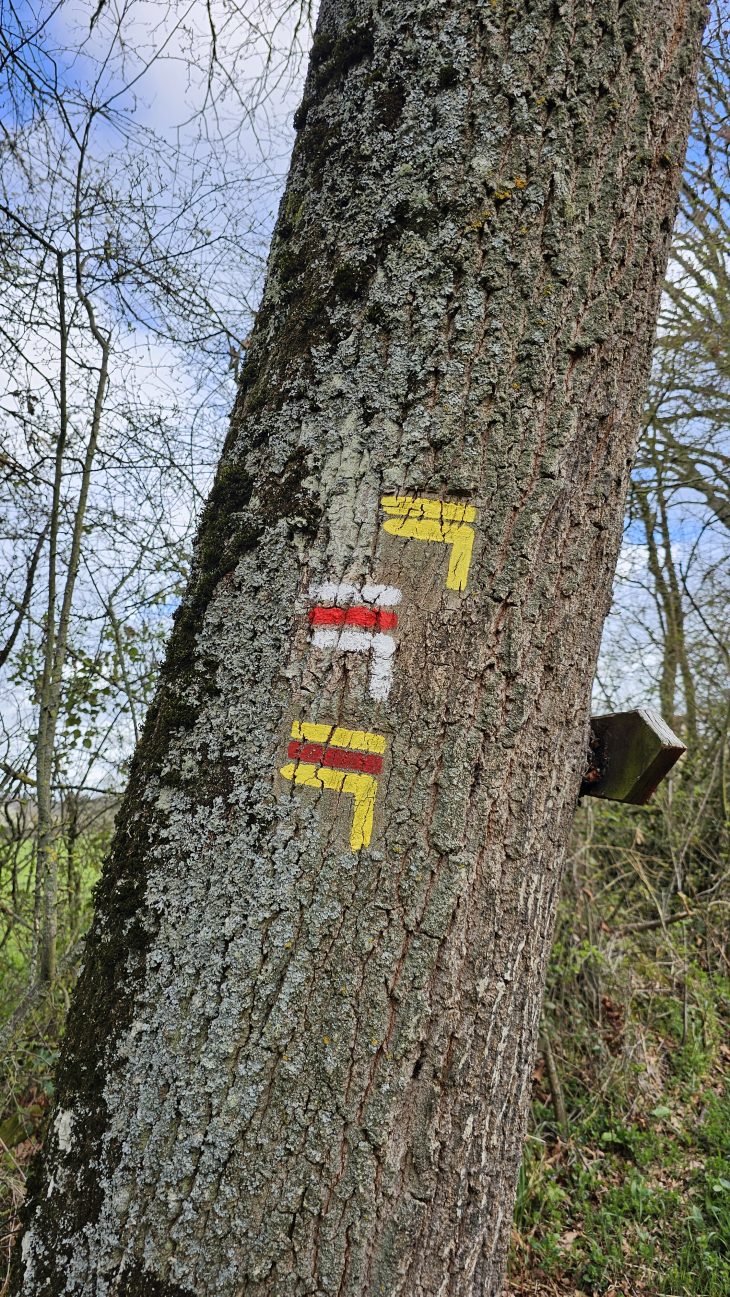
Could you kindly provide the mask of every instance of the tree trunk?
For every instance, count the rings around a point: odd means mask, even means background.
[[[589,692],[610,588],[688,126],[703,12],[695,0],[514,6],[463,0],[324,0],[262,304],[219,473],[202,522],[194,569],[137,755],[70,1019],[45,1161],[36,1173],[14,1293],[245,1297],[500,1294],[562,854],[585,761]]]

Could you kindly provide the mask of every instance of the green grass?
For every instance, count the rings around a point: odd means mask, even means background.
[[[15,871],[15,889],[12,885],[12,876],[0,841],[0,902],[6,920],[10,911],[19,916],[20,922],[8,922],[0,944],[0,1012],[3,1020],[12,1010],[28,984],[31,954],[34,901],[34,873],[32,844],[24,841],[18,850]],[[58,868],[58,945],[60,954],[88,924],[91,916],[93,888],[99,876],[102,859],[108,843],[108,836],[88,834],[77,843],[73,872],[70,878],[62,846],[59,851]]]
[[[701,968],[689,968],[686,983],[691,1005],[660,994],[638,1002],[624,1024],[623,1050],[591,1052],[589,1026],[580,1023],[562,1058],[566,1104],[571,1115],[569,1142],[558,1141],[553,1113],[540,1068],[536,1074],[531,1134],[526,1146],[517,1194],[511,1265],[511,1294],[578,1294],[622,1297],[727,1297],[730,1293],[730,1086],[727,1079],[730,1031],[730,988],[723,979],[710,980]],[[658,966],[653,970],[660,985],[664,974]]]
[[[676,1246],[675,1259],[671,1264],[660,1291],[667,1294],[675,1292],[702,1293],[710,1297],[726,1297],[730,1290],[730,1087],[721,1095],[711,1095],[696,1125],[697,1149],[703,1164],[691,1178],[687,1197],[674,1237]]]
[[[578,1123],[571,1133],[570,1145],[556,1152],[534,1137],[527,1144],[517,1196],[512,1271],[522,1282],[559,1281],[566,1292],[607,1293],[615,1288],[640,1294],[697,1294],[703,1297],[726,1297],[730,1292],[730,1154],[726,1145],[730,1128],[730,1089],[721,1094],[698,1091],[692,1105],[675,1104],[671,1133],[659,1118],[655,1128],[642,1122],[610,1124],[608,1111],[605,1123]]]

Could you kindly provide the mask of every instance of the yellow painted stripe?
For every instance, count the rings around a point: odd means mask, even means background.
[[[384,736],[374,733],[358,730],[351,730],[340,727],[336,727],[333,732],[330,741],[332,745],[342,747],[355,749],[366,752],[380,754],[385,753],[387,742]]]
[[[281,768],[280,773],[284,778],[292,781],[297,785],[346,793],[352,795],[354,800],[350,839],[351,850],[356,851],[369,845],[372,835],[374,809],[377,792],[377,780],[369,775],[335,770],[306,763],[290,763]]]
[[[344,780],[347,772],[325,768],[309,763],[290,763],[279,769],[282,776],[298,785],[316,788],[326,788],[336,791],[343,790]]]
[[[404,538],[411,538],[423,541],[434,541],[447,543],[452,546],[446,583],[447,588],[455,590],[466,590],[474,540],[474,532],[472,527],[465,524],[445,523],[431,519],[392,518],[385,521],[383,525],[386,532]]]
[[[474,506],[460,502],[448,502],[430,499],[425,497],[397,496],[383,496],[380,503],[386,513],[403,517],[439,520],[446,522],[474,522],[477,511]]]
[[[477,511],[476,507],[466,504],[449,504],[444,507],[444,517],[451,521],[468,523],[476,521]]]
[[[426,541],[442,542],[446,540],[441,520],[409,517],[388,518],[383,525],[385,531],[394,535]]]
[[[474,536],[474,531],[470,526],[461,524],[448,524],[444,527],[445,539],[452,545],[446,584],[448,589],[459,590],[466,590],[468,578],[472,555]]]
[[[291,735],[294,740],[306,740],[346,748],[350,748],[371,753],[382,754],[386,751],[387,740],[381,735],[360,730],[354,730],[338,726],[296,721],[292,723]]]
[[[291,737],[296,740],[307,740],[322,743],[328,742],[333,729],[333,725],[320,724],[307,722],[293,721],[291,731]]]
[[[469,570],[471,562],[474,538],[474,529],[466,523],[446,521],[440,517],[406,516],[388,517],[383,524],[384,531],[403,538],[410,538],[428,542],[441,542],[451,545],[448,573],[446,583],[447,588],[462,591],[467,588]]]
[[[345,779],[344,790],[353,794],[354,799],[353,816],[350,837],[350,845],[353,852],[369,845],[372,835],[374,811],[377,789],[377,780],[371,776],[353,773],[348,773]]]
[[[414,498],[407,496],[385,496],[381,498],[381,506],[386,512],[399,514],[408,513],[414,502]]]

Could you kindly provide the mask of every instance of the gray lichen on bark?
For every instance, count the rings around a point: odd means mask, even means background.
[[[218,478],[202,524],[193,572],[134,769],[70,1021],[58,1087],[58,1109],[35,1180],[14,1291],[27,1297],[141,1295],[213,1297],[499,1294],[561,858],[583,766],[590,685],[621,532],[621,517],[685,145],[703,11],[687,0],[512,5],[471,0],[324,0],[262,304]],[[351,799],[294,787],[277,777],[293,719],[352,725],[387,737],[372,846],[354,854],[347,845]],[[386,704],[370,699],[364,658],[311,650],[305,613],[310,581],[384,581],[402,588],[395,685]],[[446,547],[385,535],[378,502],[392,492],[476,505],[476,544],[466,593],[445,589]]]

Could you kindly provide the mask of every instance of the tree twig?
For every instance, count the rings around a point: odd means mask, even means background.
[[[28,989],[13,1013],[0,1030],[0,1057],[4,1054],[17,1029],[42,999],[52,985],[46,981],[38,978]],[[69,971],[79,962],[84,948],[84,939],[80,938],[64,955],[58,966],[58,974],[61,975]]]
[[[567,1144],[570,1134],[562,1087],[549,1036],[547,1031],[543,1031],[538,1044],[545,1060],[550,1091],[553,1108],[560,1135],[563,1141]]]
[[[662,927],[694,917],[692,912],[688,911],[684,911],[670,916],[666,918],[662,917],[655,919],[624,925],[614,930],[613,935],[622,936],[637,932],[647,931]]]

